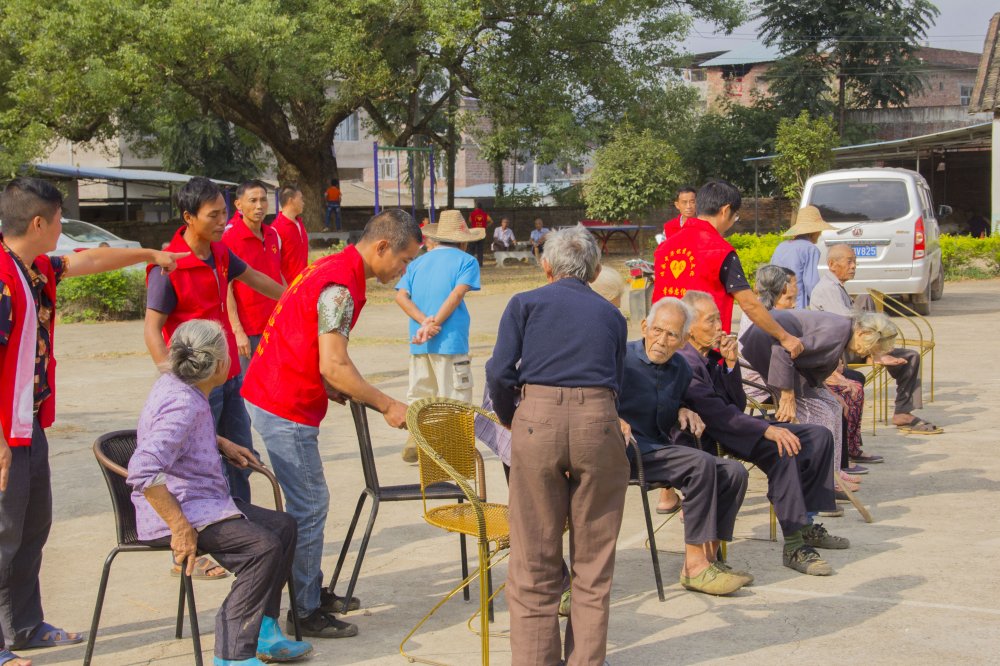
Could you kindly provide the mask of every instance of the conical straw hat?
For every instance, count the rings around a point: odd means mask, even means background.
[[[796,219],[796,223],[787,231],[783,235],[788,237],[792,237],[830,230],[834,230],[837,228],[824,221],[818,208],[812,205],[801,208],[798,212]]]
[[[480,241],[485,237],[485,228],[470,229],[460,211],[450,209],[442,212],[438,223],[426,225],[422,231],[424,236],[435,241],[459,243]]]

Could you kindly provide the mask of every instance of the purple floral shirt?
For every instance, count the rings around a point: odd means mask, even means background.
[[[167,372],[154,383],[139,420],[137,448],[129,463],[127,482],[133,487],[132,500],[136,510],[138,535],[141,540],[154,540],[171,534],[168,526],[146,499],[142,492],[164,480],[169,491],[177,500],[188,521],[197,530],[229,517],[242,515],[233,502],[222,468],[223,462],[217,446],[215,426],[206,395]]]

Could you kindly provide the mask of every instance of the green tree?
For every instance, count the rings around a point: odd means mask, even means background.
[[[0,42],[17,53],[19,65],[9,80],[7,92],[16,102],[9,127],[30,120],[63,136],[81,140],[148,131],[155,111],[210,113],[258,137],[273,152],[281,182],[297,182],[306,196],[306,223],[319,225],[325,180],[338,174],[332,142],[336,127],[354,112],[364,110],[380,142],[403,147],[420,134],[446,151],[455,147],[455,137],[440,120],[459,94],[476,96],[490,119],[508,109],[510,126],[525,131],[537,145],[585,145],[591,118],[613,116],[616,108],[632,99],[694,18],[707,18],[730,28],[743,18],[740,0],[613,0],[578,2],[527,0],[425,0],[417,4],[378,0],[77,0],[6,0],[0,10]],[[558,135],[566,127],[576,130],[564,138]]]
[[[807,111],[803,111],[796,119],[782,118],[777,127],[776,147],[777,155],[772,163],[772,170],[785,197],[794,201],[800,199],[805,182],[811,175],[828,170],[833,165],[833,148],[838,145],[838,137],[831,121],[824,118],[811,119]]]
[[[644,217],[651,209],[667,205],[673,198],[676,188],[684,182],[686,174],[680,156],[672,145],[649,129],[638,131],[626,124],[620,127],[613,138],[596,152],[594,168],[584,185],[584,198],[589,216],[613,222]]]
[[[845,109],[901,106],[924,86],[919,73],[920,62],[915,53],[938,14],[936,6],[929,0],[808,0],[797,2],[782,0],[760,0],[757,5],[761,39],[765,44],[778,46],[783,56],[768,73],[769,88],[784,110],[794,112],[805,109],[815,116],[837,112],[839,134],[844,134]]]

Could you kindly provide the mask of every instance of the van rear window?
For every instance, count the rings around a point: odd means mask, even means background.
[[[876,180],[874,181],[850,181],[819,183],[813,187],[809,203],[817,207],[827,222],[880,222],[898,219],[907,215],[910,209],[906,183],[899,180]]]

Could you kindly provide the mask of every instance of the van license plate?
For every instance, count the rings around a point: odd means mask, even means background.
[[[858,257],[877,257],[877,250],[876,246],[871,245],[863,246],[856,246],[858,245],[852,247],[857,258]]]

